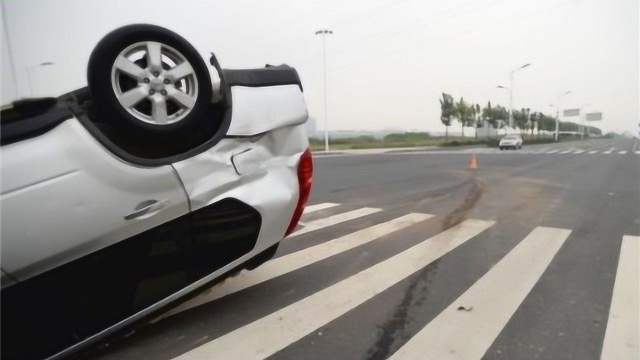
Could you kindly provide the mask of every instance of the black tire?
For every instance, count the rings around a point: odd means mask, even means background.
[[[206,114],[211,104],[212,98],[212,86],[208,68],[200,55],[184,38],[173,32],[158,26],[143,24],[136,24],[123,27],[115,30],[105,36],[94,49],[90,57],[88,65],[88,84],[93,95],[99,116],[107,121],[116,123],[137,135],[150,139],[163,139],[169,136],[183,135],[188,136],[198,131],[197,125],[206,120]],[[163,50],[170,49],[174,50],[190,64],[193,70],[189,76],[190,81],[194,84],[191,88],[194,93],[189,101],[195,100],[192,106],[186,109],[182,108],[179,102],[173,100],[162,87],[166,100],[164,107],[168,115],[170,110],[178,109],[169,116],[182,112],[173,123],[158,124],[141,120],[120,104],[112,83],[112,70],[117,57],[126,49],[131,46],[142,42],[156,42],[164,45]],[[161,84],[158,76],[149,82],[148,76],[144,79],[147,86],[166,86]],[[167,78],[164,83],[181,92],[179,81],[173,83]],[[135,83],[135,87],[145,86],[138,81],[132,78],[128,81]],[[145,63],[139,66],[147,71],[152,67],[144,68],[147,57],[139,60]],[[162,74],[167,68],[168,64],[162,59]],[[153,106],[149,99],[140,100],[148,103],[148,110]],[[144,104],[136,104],[130,108],[141,106]]]

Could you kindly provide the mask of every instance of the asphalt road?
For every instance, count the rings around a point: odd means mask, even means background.
[[[543,359],[638,359],[638,289],[640,226],[640,141],[620,137],[579,142],[528,146],[519,151],[501,151],[488,148],[428,151],[398,151],[376,154],[339,154],[316,156],[314,190],[300,232],[284,240],[274,260],[257,269],[228,280],[183,306],[183,310],[142,328],[132,335],[89,354],[91,358],[118,359],[230,359],[253,358],[287,359]],[[478,170],[468,169],[472,154],[476,154]]]

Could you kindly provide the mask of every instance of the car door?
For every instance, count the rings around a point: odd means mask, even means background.
[[[189,212],[188,199],[177,175],[170,165],[146,168],[129,164],[115,157],[97,142],[76,119],[69,119],[43,135],[3,146],[1,156],[3,165],[0,204],[2,213],[2,269],[15,279],[21,281],[127,239]]]

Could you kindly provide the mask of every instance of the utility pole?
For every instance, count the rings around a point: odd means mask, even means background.
[[[571,93],[570,89],[569,91],[564,92],[559,95],[558,94],[556,110],[557,109],[556,113],[555,130],[555,139],[556,143],[558,140],[559,130],[559,126],[560,106],[560,101],[562,97]]]
[[[333,31],[325,29],[321,30],[315,31],[315,35],[321,35],[323,40],[323,60],[324,94],[324,122],[325,148],[325,152],[329,151],[328,123],[327,107],[327,79],[326,56],[326,39],[327,35],[333,34]]]
[[[514,123],[513,114],[513,102],[514,80],[514,73],[525,68],[531,65],[530,63],[527,63],[511,71],[509,75],[510,81],[510,86],[509,90],[510,94],[509,121],[509,128],[510,126],[513,130],[513,121]]]

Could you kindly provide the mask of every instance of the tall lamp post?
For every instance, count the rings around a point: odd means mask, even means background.
[[[512,129],[513,127],[513,100],[514,78],[514,74],[518,71],[530,66],[531,66],[531,63],[527,63],[513,70],[509,73],[510,84],[510,88],[508,88],[510,95],[509,119],[509,125]],[[503,88],[508,89],[505,87],[500,87]]]
[[[560,102],[562,97],[571,93],[571,91],[569,90],[558,95],[557,100],[556,110],[555,133],[555,139],[556,143],[558,140],[559,130],[559,126],[560,106]]]
[[[321,35],[323,40],[323,58],[324,88],[323,93],[324,91],[324,122],[325,148],[325,152],[329,151],[328,125],[327,104],[327,79],[326,56],[326,36],[333,34],[333,30],[322,29],[324,30],[319,30],[315,32],[315,35]]]
[[[36,68],[46,66],[50,66],[55,64],[52,62],[43,62],[38,64],[32,65],[27,67],[28,82],[29,88],[29,92],[30,96],[34,96],[33,90],[32,77],[32,73]]]

